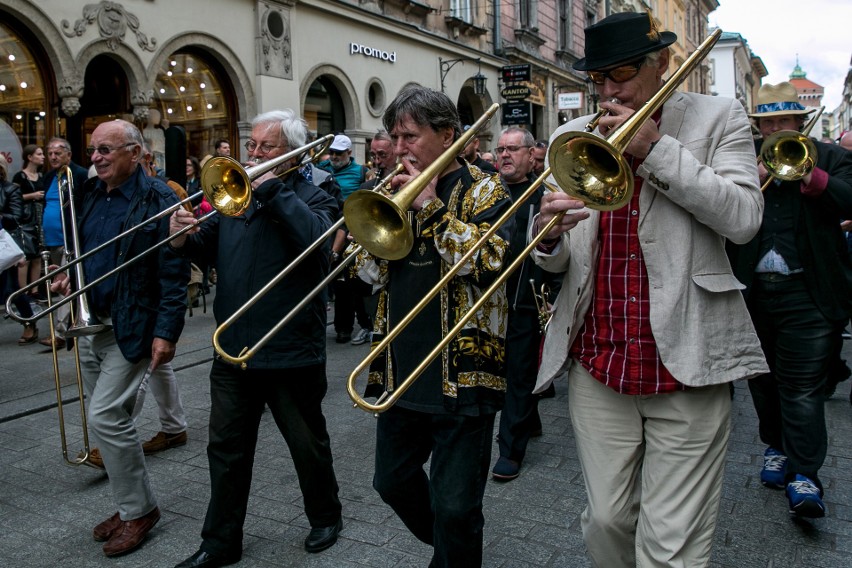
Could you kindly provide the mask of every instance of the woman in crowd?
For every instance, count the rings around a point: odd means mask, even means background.
[[[4,162],[0,160],[0,221],[4,230],[12,234],[19,246],[22,246],[16,234],[19,222],[23,213],[23,201],[20,188],[8,180],[8,173]],[[5,303],[7,296],[19,288],[18,281],[18,266],[12,266],[3,271],[0,275],[0,300]],[[34,323],[26,323],[21,337],[18,341],[18,345],[27,345],[38,341],[38,330]],[[21,316],[29,318],[33,313],[28,299],[23,295],[19,295],[14,303]]]
[[[11,181],[20,187],[23,200],[23,214],[19,222],[24,234],[24,251],[26,255],[26,262],[18,268],[18,280],[22,287],[35,281],[40,275],[41,265],[39,254],[43,243],[40,238],[41,222],[45,192],[43,187],[42,168],[45,161],[45,156],[42,148],[31,144],[24,147],[22,156],[24,165],[22,170],[15,174]],[[32,288],[29,296],[38,301],[46,301],[46,297],[37,288]]]

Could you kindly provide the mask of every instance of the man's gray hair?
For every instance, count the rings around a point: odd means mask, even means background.
[[[382,140],[390,142],[392,142],[392,140],[389,134],[386,130],[382,129],[379,129],[373,137],[372,140]]]
[[[71,152],[71,146],[69,142],[65,139],[60,137],[52,137],[49,141],[46,147],[48,150],[52,146],[59,146],[69,153]]]
[[[308,131],[306,121],[296,115],[292,109],[275,110],[264,113],[257,116],[253,119],[251,124],[253,129],[259,125],[271,124],[278,123],[282,137],[286,139],[291,149],[298,148],[306,144]]]
[[[533,147],[535,144],[535,139],[532,133],[528,130],[515,126],[511,126],[506,128],[501,132],[500,137],[509,134],[517,133],[521,133],[523,137],[522,142],[524,146]]]
[[[388,106],[383,116],[383,124],[386,130],[392,131],[395,126],[405,119],[409,119],[419,126],[427,126],[436,132],[445,128],[453,128],[454,140],[460,136],[461,126],[456,106],[446,94],[413,83],[403,89]]]
[[[116,118],[116,122],[119,122],[123,128],[124,136],[126,142],[136,144],[143,148],[145,144],[143,136],[140,130],[133,124],[127,121]]]

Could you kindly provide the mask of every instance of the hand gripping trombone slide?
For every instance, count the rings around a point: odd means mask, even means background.
[[[554,140],[548,153],[550,165],[512,205],[448,271],[439,281],[379,343],[372,346],[370,354],[352,371],[347,382],[347,391],[355,406],[375,414],[386,411],[398,401],[404,393],[481,308],[513,272],[522,265],[526,258],[561,220],[566,212],[560,212],[551,219],[502,273],[412,372],[391,392],[384,392],[374,404],[366,401],[356,390],[357,379],[419,313],[461,269],[515,212],[528,199],[543,185],[550,191],[560,191],[544,181],[552,175],[566,193],[584,202],[590,208],[604,211],[617,209],[629,203],[633,190],[633,174],[622,154],[643,125],[676,90],[698,63],[707,56],[721,34],[717,28],[685,61],[657,93],[613,132],[606,140],[586,132],[565,132]],[[438,174],[462,150],[454,144],[435,161],[444,161],[444,166],[431,173],[431,177]],[[410,183],[418,182],[425,172],[434,170],[431,166]],[[426,179],[418,184],[424,187],[430,180]]]

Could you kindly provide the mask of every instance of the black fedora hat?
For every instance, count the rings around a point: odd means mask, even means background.
[[[618,63],[634,60],[645,54],[659,50],[677,41],[677,35],[669,31],[659,32],[650,14],[646,13],[623,12],[611,15],[585,29],[585,56],[574,63],[573,68],[579,71],[602,69]]]

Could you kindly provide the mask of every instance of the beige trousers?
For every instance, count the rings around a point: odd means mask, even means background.
[[[569,374],[569,407],[589,503],[581,518],[584,539],[593,565],[602,568],[635,567],[697,568],[708,565],[721,495],[725,455],[730,429],[730,395],[728,385],[718,385],[661,395],[641,396],[622,395],[598,382],[576,361]]]

